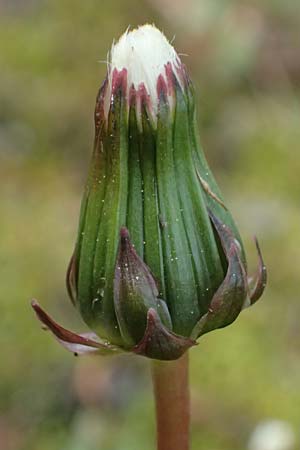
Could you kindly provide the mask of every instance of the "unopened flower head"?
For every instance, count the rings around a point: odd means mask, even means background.
[[[77,241],[67,274],[67,284],[69,295],[85,321],[96,334],[76,335],[59,326],[34,301],[33,306],[40,320],[49,328],[66,348],[76,353],[93,352],[104,354],[122,351],[129,351],[152,358],[166,360],[179,358],[203,334],[232,323],[244,307],[254,303],[262,294],[266,281],[266,272],[258,245],[259,265],[255,276],[248,280],[245,254],[239,233],[206,161],[199,142],[192,85],[176,52],[161,32],[151,25],[146,25],[135,30],[126,32],[112,48],[107,76],[98,94],[95,111],[95,140],[89,175],[82,203]]]
[[[147,108],[148,114],[155,126],[156,122],[160,95],[165,95],[171,108],[175,106],[174,82],[175,80],[183,90],[187,81],[186,76],[185,68],[175,50],[164,35],[155,27],[151,25],[145,25],[131,31],[126,31],[121,37],[117,43],[113,45],[109,56],[108,69],[108,83],[107,90],[105,94],[105,116],[108,117],[109,108],[115,91],[121,84],[128,101],[128,106],[134,104],[136,108],[139,120],[142,104]]]

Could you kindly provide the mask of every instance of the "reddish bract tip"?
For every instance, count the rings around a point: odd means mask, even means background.
[[[108,78],[106,77],[99,91],[97,96],[94,115],[95,129],[95,139],[97,140],[98,138],[105,120],[105,97],[107,93],[108,87]]]
[[[58,341],[62,346],[76,355],[82,354],[93,353],[106,354],[115,352],[121,349],[107,343],[100,342],[98,337],[95,333],[91,332],[80,334],[75,333],[64,328],[52,319],[46,311],[42,309],[36,300],[32,300],[31,304],[38,318],[42,322],[44,330],[50,330]]]
[[[138,97],[142,105],[144,105],[148,107],[146,108],[150,108],[151,102],[150,96],[145,87],[144,83],[142,83],[139,85],[138,92]]]
[[[157,99],[153,99],[148,92],[144,83],[140,83],[137,93],[137,110],[140,115],[144,111],[145,111],[148,117],[153,119],[155,115],[154,113],[154,109],[156,109],[155,103],[156,104],[157,103]]]
[[[121,91],[122,95],[126,96],[127,86],[127,71],[124,67],[121,71],[116,70],[115,68],[112,74],[111,97],[112,95],[112,97],[118,93],[118,91]]]
[[[197,345],[196,341],[176,334],[167,329],[162,323],[157,312],[153,308],[149,308],[147,315],[147,326],[142,340],[133,348],[133,352],[153,359],[166,360],[174,360],[180,357],[191,347]]]
[[[250,298],[251,304],[254,304],[262,295],[266,286],[267,280],[267,271],[262,255],[257,238],[254,235],[254,240],[256,247],[259,261],[258,263],[258,267],[256,273],[252,279],[251,277],[249,281],[250,285]]]
[[[127,228],[125,227],[121,227],[120,232],[120,236],[121,240],[128,240],[130,236],[129,237],[129,232]]]
[[[168,93],[170,96],[175,94],[174,90],[175,82],[175,78],[176,78],[173,70],[172,65],[169,61],[165,66],[166,77],[167,83]]]
[[[132,84],[129,90],[129,106],[131,107],[136,105],[136,101],[137,93],[135,88],[133,84]]]
[[[181,65],[176,66],[176,69],[177,77],[180,81],[182,85],[184,88],[188,88],[189,84],[191,84],[191,82],[190,78],[186,69],[186,66],[182,63],[179,64]]]
[[[38,302],[34,299],[31,300],[31,305],[33,308],[34,309],[38,309],[39,307]]]
[[[108,82],[108,78],[106,77],[101,86],[98,93],[96,100],[95,112],[94,117],[95,121],[95,125],[99,124],[100,116],[101,118],[104,112],[104,98],[107,92]]]
[[[157,82],[157,94],[159,99],[161,99],[161,98],[166,100],[168,91],[168,88],[164,78],[162,75],[159,75]]]

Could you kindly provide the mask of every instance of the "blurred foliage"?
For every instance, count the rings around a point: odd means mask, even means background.
[[[63,351],[39,326],[29,306],[30,297],[36,296],[46,308],[66,326],[79,331],[85,329],[67,299],[64,284],[64,274],[75,239],[81,194],[93,140],[93,111],[96,92],[105,74],[107,53],[112,41],[127,28],[147,21],[156,23],[170,39],[176,34],[175,45],[188,67],[198,94],[201,137],[208,158],[238,222],[248,250],[250,268],[255,268],[256,259],[251,237],[255,232],[259,238],[269,271],[269,285],[263,300],[250,310],[245,311],[231,327],[203,336],[197,349],[191,350],[191,369],[193,416],[193,450],[242,450],[246,448],[249,435],[257,423],[269,417],[289,421],[297,435],[300,424],[300,326],[299,277],[300,255],[299,212],[300,181],[299,119],[300,63],[299,55],[300,3],[293,0],[280,1],[188,0],[72,0],[0,0],[0,249],[1,315],[0,406],[0,450],[140,450],[154,449],[154,415],[147,361],[140,358],[76,359]]]

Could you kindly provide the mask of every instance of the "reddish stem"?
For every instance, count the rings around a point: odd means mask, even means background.
[[[189,444],[190,403],[189,392],[188,365],[188,353],[186,352],[181,358],[175,361],[168,362],[154,361],[152,365],[152,375],[156,409],[157,435],[157,450],[189,450]]]

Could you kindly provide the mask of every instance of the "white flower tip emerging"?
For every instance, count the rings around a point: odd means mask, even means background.
[[[170,77],[174,74],[183,89],[183,83],[182,64],[176,52],[162,32],[152,25],[147,24],[130,31],[126,31],[121,37],[117,43],[113,44],[110,55],[109,70],[109,82],[110,90],[113,85],[114,74],[119,73],[125,69],[127,78],[127,96],[132,88],[136,93],[143,92],[147,95],[150,101],[154,121],[156,116],[158,103],[158,82],[163,80],[166,87],[166,91],[171,107],[173,100],[170,84]],[[137,102],[137,108],[139,108],[138,101]]]
[[[142,82],[150,95],[154,97],[156,93],[156,86],[159,75],[165,73],[165,65],[169,62],[176,67],[180,62],[178,57],[175,51],[161,31],[152,25],[147,24],[131,31],[126,31],[115,45],[112,46],[111,55],[111,69],[112,73],[115,68],[120,72],[123,68],[127,69],[129,85],[133,84],[136,90]]]

